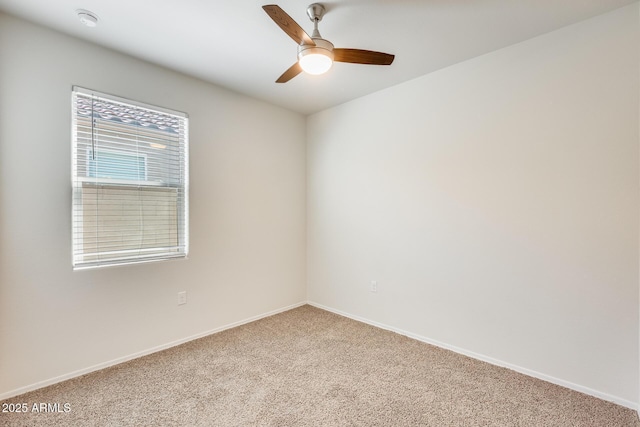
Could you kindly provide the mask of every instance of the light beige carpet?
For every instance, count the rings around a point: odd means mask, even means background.
[[[7,426],[522,426],[532,427],[547,426],[640,426],[634,411],[595,398],[469,358],[308,306],[299,308],[94,373],[13,398],[2,403],[27,403],[31,410],[33,403],[59,403],[60,413],[0,414],[0,425]],[[66,402],[70,411],[64,412]]]

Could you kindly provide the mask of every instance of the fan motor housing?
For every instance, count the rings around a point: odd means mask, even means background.
[[[320,38],[313,38],[314,43],[315,41],[315,46],[311,45],[305,45],[303,44],[298,46],[298,57],[304,52],[304,54],[309,54],[313,52],[320,53],[318,50],[321,49],[323,50],[320,52],[328,56],[333,60],[334,56],[333,52],[334,46],[332,43],[327,40]]]

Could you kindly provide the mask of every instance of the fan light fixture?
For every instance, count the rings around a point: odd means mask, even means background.
[[[314,75],[319,75],[327,72],[332,67],[333,61],[329,56],[322,52],[311,52],[316,50],[319,51],[322,49],[312,48],[304,51],[299,54],[299,63],[301,67],[306,73]]]
[[[327,72],[332,67],[334,58],[333,49],[333,45],[328,41],[321,39],[314,39],[316,46],[302,45],[299,46],[298,58],[300,67],[307,73],[314,75],[319,75]]]

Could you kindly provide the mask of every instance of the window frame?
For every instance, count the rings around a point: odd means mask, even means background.
[[[187,258],[189,250],[189,118],[186,113],[112,95],[78,86],[72,86],[71,146],[72,214],[72,266],[74,270],[80,270],[159,261],[174,259]],[[144,190],[175,191],[175,222],[176,244],[169,246],[156,244],[156,246],[133,249],[121,248],[114,252],[98,250],[94,253],[88,253],[84,250],[85,208],[83,199],[87,186],[94,186],[96,194],[108,188],[116,188],[128,192],[137,190],[141,198]],[[178,120],[179,126],[177,133],[177,154],[167,155],[170,162],[164,165],[170,169],[177,166],[179,182],[165,182],[161,180],[149,180],[149,170],[148,157],[145,153],[101,147],[97,145],[93,129],[95,118],[93,106],[98,100],[173,117]],[[95,166],[95,176],[89,176],[91,151],[96,153],[100,152],[131,156],[135,162],[143,161],[145,180],[132,180],[124,178],[111,178],[99,177],[98,168]],[[79,141],[80,116],[77,109],[79,95],[91,99],[92,107],[90,119],[92,123],[91,146],[83,146]],[[99,259],[102,254],[117,253],[123,254],[135,252],[139,255],[119,258]],[[79,176],[79,153],[84,147],[88,151],[84,153],[84,176]],[[114,127],[123,126],[113,132],[119,136],[130,136],[126,123]],[[174,223],[168,223],[166,231],[171,234]],[[137,141],[128,146],[138,148],[141,143]],[[96,230],[96,243],[100,243],[99,234]],[[150,146],[156,148],[153,143],[147,142]],[[139,215],[144,223],[143,213]],[[138,231],[144,233],[144,226]],[[156,251],[151,255],[144,254]],[[174,247],[176,251],[168,251]],[[89,261],[86,258],[96,258]]]

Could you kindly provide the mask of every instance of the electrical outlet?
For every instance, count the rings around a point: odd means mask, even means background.
[[[377,281],[373,280],[370,283],[370,292],[375,293],[378,291],[378,286]]]
[[[187,303],[187,292],[185,291],[181,291],[183,292],[178,292],[178,305],[182,305]]]

